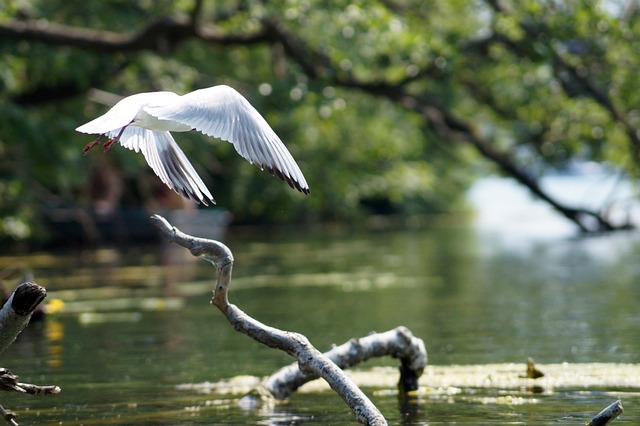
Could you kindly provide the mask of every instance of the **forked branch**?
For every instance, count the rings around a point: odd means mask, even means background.
[[[342,369],[350,367],[374,357],[391,356],[400,360],[400,377],[398,385],[402,393],[418,389],[418,380],[427,364],[427,353],[422,339],[417,338],[405,327],[401,326],[383,333],[373,333],[365,337],[351,340],[324,353],[328,358]],[[295,363],[281,369],[263,381],[261,385],[272,395],[277,399],[286,399],[302,385],[317,378],[317,374],[304,374]]]
[[[190,236],[180,231],[159,215],[153,215],[152,221],[169,241],[189,249],[194,256],[201,257],[210,262],[220,271],[212,302],[226,317],[236,330],[267,346],[281,350],[296,358],[301,371],[306,374],[312,374],[323,378],[343,399],[355,414],[356,420],[365,425],[387,425],[386,420],[377,408],[344,372],[338,366],[312,346],[306,337],[300,334],[280,330],[263,324],[252,318],[234,305],[228,302],[228,292],[231,280],[233,257],[230,249],[220,242]]]

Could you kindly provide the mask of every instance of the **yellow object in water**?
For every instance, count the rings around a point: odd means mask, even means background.
[[[61,299],[55,298],[47,302],[47,303],[44,307],[44,309],[45,313],[50,314],[56,314],[62,312],[64,309],[65,303]]]

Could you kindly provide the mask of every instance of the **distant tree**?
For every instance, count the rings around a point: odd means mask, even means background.
[[[163,89],[184,92],[194,88],[223,83],[231,84],[252,100],[290,148],[311,184],[312,196],[305,199],[251,169],[234,156],[228,143],[209,145],[195,134],[180,139],[187,154],[207,172],[205,182],[216,189],[218,201],[242,221],[279,221],[350,218],[367,212],[406,213],[443,212],[456,208],[469,181],[485,168],[474,161],[480,156],[500,172],[517,180],[586,232],[628,226],[608,221],[605,210],[588,211],[561,204],[541,187],[538,179],[549,167],[562,168],[574,160],[610,162],[635,177],[640,166],[636,86],[638,17],[640,12],[633,2],[576,1],[438,1],[427,3],[410,0],[314,2],[209,1],[129,3],[53,1],[11,2],[0,12],[1,75],[0,147],[3,151],[0,215],[31,219],[33,203],[87,203],[90,191],[85,177],[102,159],[81,156],[82,136],[73,134],[73,128],[105,108],[86,100],[90,88],[121,94]],[[113,150],[107,157],[140,187],[141,166],[137,157]]]

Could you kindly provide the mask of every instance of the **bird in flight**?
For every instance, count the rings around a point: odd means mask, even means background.
[[[279,177],[293,188],[305,194],[309,194],[309,187],[300,169],[288,150],[260,113],[236,90],[225,84],[198,90],[182,95],[167,91],[140,93],[122,99],[103,115],[77,128],[78,133],[99,134],[98,138],[83,148],[85,153],[97,145],[106,137],[102,147],[105,152],[116,142],[127,148],[143,154],[148,164],[165,185],[188,199],[193,199],[206,205],[210,202],[215,204],[215,200],[183,152],[173,138],[170,132],[186,132],[194,129],[204,134],[230,142],[239,154],[252,164],[256,164],[259,168]]]

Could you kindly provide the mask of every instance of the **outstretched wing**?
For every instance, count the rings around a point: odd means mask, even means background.
[[[149,92],[132,95],[122,99],[103,115],[75,129],[80,133],[96,134],[107,134],[108,132],[115,131],[130,124],[135,118],[142,107],[146,105],[164,105],[181,97],[173,92],[161,91],[163,92]]]
[[[140,106],[136,103],[130,101],[128,97],[120,101],[104,114],[85,124],[76,128],[76,131],[83,133],[94,134],[104,134],[121,128],[131,123],[135,117],[139,110]]]
[[[121,145],[136,152],[142,152],[147,162],[161,180],[171,189],[188,199],[193,199],[206,205],[210,202],[215,204],[215,200],[183,152],[172,137],[169,132],[153,131],[136,126],[127,126],[120,138]],[[119,131],[111,131],[106,135],[110,138],[115,137]]]
[[[171,120],[185,124],[207,135],[219,138],[232,143],[239,154],[251,163],[257,165],[282,179],[292,187],[306,194],[309,194],[309,187],[299,167],[283,143],[256,109],[241,95],[234,89],[228,86],[221,85],[205,89],[201,89],[182,96],[164,106],[148,106],[144,108],[147,113],[161,120]]]

